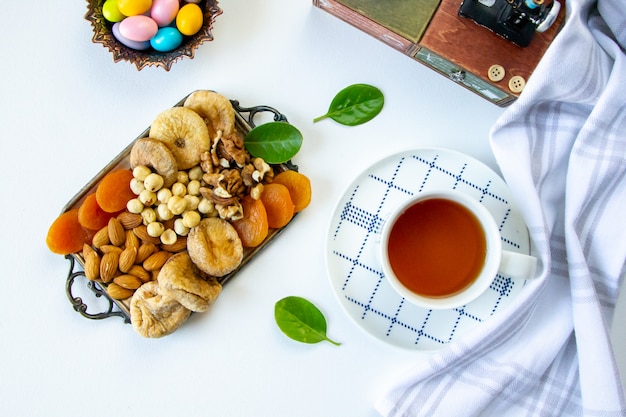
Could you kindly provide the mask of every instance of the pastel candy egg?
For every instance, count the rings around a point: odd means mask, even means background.
[[[174,21],[179,10],[179,0],[152,0],[152,6],[150,12],[151,18],[155,20],[159,27],[163,27],[167,26]]]
[[[120,22],[116,22],[112,27],[112,32],[114,37],[121,43],[125,46],[132,49],[137,50],[144,50],[148,49],[151,45],[150,46],[150,41],[139,42],[128,39],[121,34],[119,30]]]
[[[149,17],[142,15],[137,15],[135,16],[130,16],[121,21],[119,27],[120,34],[127,39],[138,42],[148,41],[158,32],[158,26],[156,22]]]
[[[150,10],[152,4],[152,0],[117,0],[117,5],[120,12],[126,16],[131,16],[140,15]]]
[[[126,17],[119,11],[117,4],[117,0],[106,0],[102,7],[102,13],[105,19],[110,22],[114,23],[122,20]]]
[[[157,33],[150,41],[150,45],[156,50],[160,52],[166,52],[171,51],[179,47],[183,40],[183,36],[176,28],[172,27],[165,27],[159,29]]]
[[[201,8],[197,4],[189,3],[181,7],[176,18],[176,25],[179,31],[184,35],[191,36],[198,32],[202,26],[203,20],[203,14]]]

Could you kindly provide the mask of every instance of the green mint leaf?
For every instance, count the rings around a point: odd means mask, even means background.
[[[311,344],[323,341],[327,341],[337,346],[341,344],[328,338],[326,334],[326,319],[319,309],[309,301],[301,297],[293,296],[289,296],[278,301],[275,305],[274,313],[276,322],[281,331],[290,338],[303,343],[307,343]]]
[[[334,97],[326,114],[318,117],[313,120],[314,123],[326,118],[330,118],[341,124],[349,126],[356,126],[368,122],[381,112],[384,105],[384,98],[383,94],[378,88],[365,84],[354,84],[343,89]]]
[[[244,146],[249,153],[253,156],[263,158],[267,163],[274,164],[279,164],[289,161],[299,151],[303,141],[302,135],[297,128],[290,124],[285,122],[270,122],[258,126],[251,130],[246,136],[244,140]]]

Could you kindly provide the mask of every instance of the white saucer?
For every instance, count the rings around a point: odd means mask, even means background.
[[[418,149],[386,157],[361,173],[341,197],[331,218],[326,243],[326,264],[331,285],[339,301],[351,318],[368,333],[381,340],[400,347],[418,350],[436,350],[458,337],[470,331],[506,306],[521,290],[526,281],[518,281],[498,274],[489,290],[476,300],[461,308],[446,310],[427,310],[408,303],[394,291],[382,272],[376,249],[379,239],[383,217],[399,202],[415,193],[434,188],[456,189],[474,197],[487,207],[500,227],[504,249],[528,254],[530,250],[528,230],[521,216],[512,204],[510,191],[503,179],[481,162],[461,153],[443,149]]]

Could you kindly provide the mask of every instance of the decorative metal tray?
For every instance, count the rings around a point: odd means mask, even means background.
[[[87,318],[97,320],[112,317],[122,317],[126,323],[130,323],[130,308],[128,300],[116,300],[109,296],[105,287],[98,282],[87,279],[84,272],[85,261],[81,253],[66,255],[70,263],[69,270],[66,281],[66,294],[75,311]],[[150,126],[136,138],[115,158],[108,164],[71,199],[63,208],[62,212],[79,206],[87,195],[94,192],[102,178],[110,171],[121,168],[130,168],[129,155],[135,141],[149,136]],[[272,107],[262,105],[251,107],[242,107],[238,100],[230,100],[235,110],[235,118],[236,128],[244,135],[256,126],[254,119],[258,115],[266,113],[273,117],[274,121],[288,122],[287,117]],[[264,248],[285,229],[288,225],[280,229],[270,229],[267,237],[260,245],[254,248],[244,248],[244,257],[237,269],[217,280],[223,285],[232,278]],[[104,300],[105,307],[96,312],[89,311],[89,307],[81,297],[76,295],[79,284],[83,285],[94,295],[94,299]],[[298,170],[297,166],[289,161],[279,165],[272,165],[276,173],[287,170]],[[174,105],[182,106],[187,96]]]

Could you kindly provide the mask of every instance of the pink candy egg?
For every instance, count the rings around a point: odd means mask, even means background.
[[[120,33],[119,28],[121,22],[116,22],[112,27],[112,32],[115,38],[121,43],[127,47],[136,50],[145,50],[151,47],[150,41],[137,42],[126,38]]]
[[[152,19],[154,19],[159,27],[164,27],[168,25],[174,21],[179,10],[179,0],[152,0],[152,6],[150,12]]]
[[[135,16],[130,16],[121,21],[119,27],[119,31],[122,36],[132,41],[139,42],[149,41],[158,31],[158,25],[152,18],[142,15],[137,15]]]

